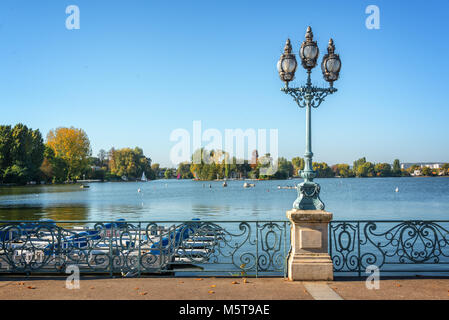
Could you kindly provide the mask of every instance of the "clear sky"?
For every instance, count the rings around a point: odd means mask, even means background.
[[[296,54],[304,37],[306,26],[311,25],[321,51],[320,61],[331,36],[342,61],[341,79],[334,85],[340,90],[312,112],[314,160],[336,163],[349,163],[362,156],[373,162],[392,162],[396,157],[404,162],[427,161],[449,161],[448,53],[449,49],[448,32],[449,2],[445,0],[415,1],[383,0],[239,1],[69,0],[1,0],[0,5],[0,124],[23,123],[33,128],[39,128],[45,137],[50,129],[62,126],[82,127],[89,136],[94,154],[103,149],[140,146],[155,162],[170,166],[169,153],[174,143],[168,140],[173,129],[182,128],[192,131],[192,121],[201,120],[204,128],[279,129],[279,154],[288,158],[303,155],[305,147],[305,112],[279,90],[282,84],[275,69],[287,37],[291,39]],[[380,8],[380,30],[370,30],[365,27],[365,8],[372,3]],[[80,10],[80,30],[66,30],[67,5],[77,5]],[[325,85],[318,66],[311,76],[316,85]],[[305,71],[299,67],[296,80],[299,85],[305,78]]]

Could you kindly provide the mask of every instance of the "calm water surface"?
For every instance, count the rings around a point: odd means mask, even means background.
[[[207,182],[184,180],[159,180],[149,182],[91,183],[89,189],[80,189],[79,185],[59,185],[15,187],[0,187],[0,220],[33,220],[43,218],[50,218],[56,220],[114,220],[121,217],[130,220],[189,220],[195,216],[205,220],[286,220],[285,211],[291,209],[297,193],[295,189],[278,189],[278,185],[285,186],[301,182],[303,180],[271,181],[252,181],[257,185],[253,188],[243,188],[244,181],[228,181],[228,187],[224,189],[219,181]],[[326,210],[334,213],[334,219],[449,219],[449,178],[388,178],[350,179],[315,179],[321,186],[321,197],[326,205]],[[400,192],[394,192],[397,186]]]

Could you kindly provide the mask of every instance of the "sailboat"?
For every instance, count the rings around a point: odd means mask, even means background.
[[[145,175],[145,172],[143,172],[140,180],[143,182],[147,182],[148,180]]]

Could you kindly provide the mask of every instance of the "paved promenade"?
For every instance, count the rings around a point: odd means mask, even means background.
[[[135,299],[194,300],[254,300],[258,299],[269,300],[301,300],[326,299],[333,300],[350,299],[449,299],[449,279],[399,279],[380,280],[380,290],[368,290],[365,286],[365,282],[360,280],[341,280],[329,282],[293,282],[287,281],[282,278],[262,278],[245,280],[240,278],[130,278],[126,279],[120,278],[113,279],[102,277],[82,277],[80,283],[80,289],[67,290],[65,278],[61,277],[13,277],[0,276],[0,299],[113,299]]]

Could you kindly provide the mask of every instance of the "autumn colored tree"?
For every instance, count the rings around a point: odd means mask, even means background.
[[[390,164],[386,163],[379,163],[375,165],[374,169],[375,171],[375,175],[379,177],[388,177],[392,175],[392,172]]]
[[[295,157],[291,160],[293,167],[294,165],[294,175],[299,175],[298,171],[301,170],[305,169],[304,168],[305,162],[304,164],[304,159],[300,157]]]
[[[67,164],[67,180],[78,180],[88,168],[89,162],[89,157],[91,154],[90,142],[87,135],[84,130],[71,127],[69,128],[61,127],[50,131],[47,136],[47,146],[53,150],[55,158],[61,159]]]
[[[319,178],[325,178],[334,177],[334,173],[327,163],[323,162],[322,163],[314,162],[313,161],[312,166],[314,171],[316,171],[318,179]]]
[[[359,164],[357,167],[356,174],[357,177],[374,177],[375,175],[375,171],[374,166],[375,165],[370,162],[364,162],[363,164]]]
[[[363,157],[353,162],[353,171],[355,175],[359,177],[359,172],[363,172],[364,169],[360,169],[359,171],[359,167],[360,167],[366,163],[366,157]]]
[[[332,165],[332,170],[333,170],[336,176],[345,178],[349,177],[353,177],[354,175],[353,171],[350,168],[348,164],[337,164],[333,166]]]

